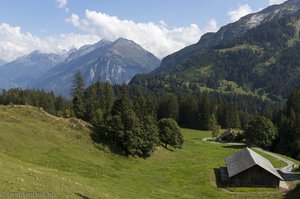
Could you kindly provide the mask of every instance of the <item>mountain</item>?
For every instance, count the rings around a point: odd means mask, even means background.
[[[38,80],[33,86],[37,88],[41,88],[54,91],[56,94],[60,94],[67,96],[70,92],[73,76],[78,69],[82,72],[85,81],[88,85],[99,80],[120,84],[129,82],[134,75],[143,73],[147,73],[158,67],[160,63],[160,60],[137,44],[132,41],[122,38],[120,38],[114,42],[103,40],[93,45],[82,46],[79,50],[73,50],[69,54],[65,61],[59,64],[47,72],[47,74]]]
[[[35,81],[43,75],[50,69],[56,65],[64,59],[63,56],[51,53],[43,53],[39,51],[34,51],[28,55],[20,57],[15,60],[0,67],[0,84],[1,89],[6,89],[14,87],[27,88]]]
[[[163,59],[161,66],[148,75],[140,75],[133,78],[130,84],[145,86],[151,89],[164,89],[171,92],[180,90],[193,92],[198,91],[210,91],[251,95],[256,95],[274,100],[280,100],[286,98],[288,93],[300,83],[300,61],[299,57],[300,51],[300,0],[291,0],[279,5],[275,5],[267,8],[259,12],[245,16],[235,23],[229,24],[223,27],[216,33],[209,33],[203,36],[198,43],[185,48]]]
[[[188,56],[202,49],[206,49],[212,47],[225,40],[229,40],[241,35],[254,28],[262,24],[287,16],[294,14],[300,9],[300,0],[290,0],[280,5],[274,5],[267,8],[259,12],[247,15],[236,22],[232,23],[220,28],[219,32],[213,33],[208,33],[202,36],[198,43],[187,47],[172,54],[163,59],[160,67],[155,70],[155,73],[167,73],[172,71],[176,65],[184,60]]]

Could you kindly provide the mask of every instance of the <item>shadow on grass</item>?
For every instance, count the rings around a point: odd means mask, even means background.
[[[146,158],[150,157],[151,154],[129,155],[123,150],[122,149],[120,145],[116,144],[111,144],[114,143],[109,135],[105,133],[105,130],[101,129],[92,129],[92,133],[90,136],[92,140],[94,143],[95,147],[99,149],[100,150],[113,153],[121,156],[128,157],[137,157],[146,159]],[[168,149],[166,150],[173,151],[173,150],[169,148],[165,148]]]
[[[285,181],[295,181],[300,180],[300,175],[299,175],[292,173],[284,173],[279,170],[280,171],[278,171],[281,176],[282,176]]]
[[[221,174],[221,170],[223,169],[227,169],[224,167],[220,167],[222,168],[214,168],[214,172],[216,181],[216,184],[217,188],[226,188],[228,184],[228,180],[222,180]]]
[[[300,168],[297,168],[292,171],[294,172],[300,172]]]
[[[295,189],[292,190],[286,193],[283,198],[286,199],[293,199],[300,198],[300,184],[298,184]]]
[[[111,143],[112,143],[108,135],[105,134],[103,129],[94,129],[96,128],[92,129],[92,134],[91,132],[90,136],[92,140],[95,144],[95,145],[99,150],[113,152],[111,153],[117,154],[122,156],[126,156],[126,155],[121,149],[117,147],[112,145]]]
[[[227,148],[238,149],[242,149],[248,146],[244,144],[238,145],[232,145],[234,144],[230,145],[222,146],[223,148]]]
[[[161,146],[163,147],[167,150],[173,152],[174,150],[170,148],[169,148],[166,146],[162,144]]]
[[[80,193],[76,193],[74,194],[82,198],[83,199],[91,199],[89,197],[85,196]]]

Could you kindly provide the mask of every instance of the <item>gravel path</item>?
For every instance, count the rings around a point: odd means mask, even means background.
[[[293,173],[292,170],[297,167],[299,166],[295,164],[295,163],[283,157],[271,152],[263,150],[264,149],[258,148],[254,148],[257,150],[274,157],[275,158],[280,160],[288,164],[286,165],[288,166],[281,167],[276,169],[279,169],[283,178],[287,181],[291,181],[300,180],[300,176]]]

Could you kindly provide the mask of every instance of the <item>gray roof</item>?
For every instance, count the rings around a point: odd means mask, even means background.
[[[256,165],[257,165],[274,175],[280,179],[283,180],[283,179],[270,162],[270,161],[260,155],[252,150],[248,148],[245,148],[230,156],[225,159],[229,176],[230,177],[234,176]]]
[[[234,133],[227,131],[223,133],[218,137],[221,139],[228,136],[228,135],[232,135]]]

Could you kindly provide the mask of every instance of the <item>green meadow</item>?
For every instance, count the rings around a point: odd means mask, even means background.
[[[186,129],[182,129],[185,141],[182,149],[168,150],[162,147],[157,149],[150,158],[144,159],[130,157],[130,158],[110,153],[104,146],[94,144],[91,138],[91,130],[89,124],[73,119],[64,119],[52,116],[37,108],[26,106],[0,106],[0,197],[5,198],[7,192],[50,192],[55,194],[55,198],[93,198],[106,199],[159,198],[163,199],[168,198],[198,198],[283,198],[285,193],[277,189],[250,189],[237,191],[237,189],[222,189],[217,187],[215,172],[217,168],[225,166],[224,158],[239,150],[240,146],[206,143],[200,139],[211,136],[211,132]]]

